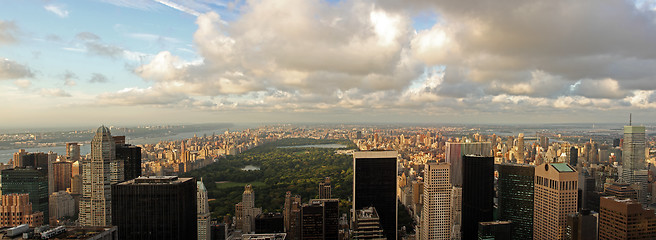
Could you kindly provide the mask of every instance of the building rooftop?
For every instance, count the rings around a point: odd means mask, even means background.
[[[179,178],[176,176],[149,176],[147,177],[143,176],[135,179],[123,182],[118,184],[119,185],[137,185],[170,184],[175,184],[185,182],[190,180],[194,178]]]
[[[269,234],[243,234],[241,238],[243,240],[284,240],[286,237],[286,233],[271,233]]]
[[[559,172],[575,172],[575,171],[572,167],[565,163],[548,163]]]

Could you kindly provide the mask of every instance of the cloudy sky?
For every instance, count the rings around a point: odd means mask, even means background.
[[[246,0],[222,1],[200,0],[156,0],[32,1],[4,0],[0,9],[0,99],[2,106],[0,125],[7,127],[37,127],[113,124],[141,124],[218,122],[249,123],[289,122],[325,122],[520,123],[625,122],[630,111],[637,122],[652,123],[656,116],[656,1],[588,0],[477,0],[404,0]]]

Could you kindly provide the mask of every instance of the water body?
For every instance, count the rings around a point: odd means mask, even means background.
[[[341,144],[316,144],[314,145],[308,145],[290,146],[281,146],[277,148],[345,148],[348,146]]]
[[[252,165],[248,165],[246,166],[240,170],[244,171],[255,171],[260,170],[260,167]]]

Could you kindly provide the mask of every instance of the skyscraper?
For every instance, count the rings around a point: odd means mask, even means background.
[[[54,188],[53,192],[65,191],[69,188],[71,188],[71,178],[72,174],[71,172],[72,168],[72,163],[65,161],[60,161],[58,162],[52,163],[53,172],[52,172],[54,183],[53,181]]]
[[[42,225],[44,222],[43,212],[39,212],[33,211],[33,204],[29,200],[28,194],[19,194],[13,193],[11,194],[3,194],[1,199],[2,203],[0,206],[0,225],[4,227],[12,227],[24,224],[29,224],[30,227],[34,227]]]
[[[319,199],[330,199],[331,197],[331,188],[330,177],[326,177],[324,181],[322,181],[319,185]]]
[[[66,158],[70,161],[74,162],[75,161],[79,161],[81,156],[80,155],[80,145],[77,144],[79,143],[73,142],[68,142],[70,143],[66,143]]]
[[[205,187],[202,181],[197,181],[197,223],[198,231],[197,229],[198,240],[209,240],[211,236],[210,235],[210,211],[208,201],[207,189]]]
[[[124,172],[124,180],[130,180],[141,176],[142,169],[141,166],[141,148],[139,147],[128,144],[125,144],[124,138],[123,136],[123,141],[121,141],[115,137],[116,145],[116,160],[123,162]]]
[[[616,239],[656,239],[656,216],[653,209],[644,209],[640,203],[629,199],[621,199],[612,196],[608,197],[602,197],[600,200],[599,227],[599,240]]]
[[[569,164],[574,167],[576,167],[578,163],[578,149],[573,146],[572,146],[569,151]]]
[[[471,155],[467,155],[462,158],[463,168],[462,205],[462,217],[461,230],[463,239],[473,239],[477,238],[478,228],[478,223],[491,221],[493,220],[494,200],[494,158]]]
[[[419,240],[442,239],[451,239],[451,194],[452,188],[450,182],[450,172],[451,166],[447,163],[427,162],[424,169],[423,198],[423,208],[421,216],[421,225],[419,236]]]
[[[44,219],[49,219],[49,208],[48,201],[49,197],[48,192],[48,183],[47,178],[44,172],[29,167],[23,168],[5,169],[1,171],[1,192],[3,195],[16,193],[17,194],[29,194],[29,200],[32,205],[32,210],[35,212],[43,212]]]
[[[462,156],[471,154],[483,156],[491,156],[492,146],[490,142],[457,143],[448,142],[446,143],[445,158],[446,162],[450,163],[452,168],[450,173],[451,177],[451,181],[452,185],[458,187],[462,186],[463,177],[462,176]]]
[[[385,237],[384,231],[381,226],[380,218],[375,207],[368,207],[360,210],[355,211],[353,222],[353,228],[352,237],[354,240],[363,239],[389,239]]]
[[[119,239],[126,240],[135,239],[151,239],[155,240],[174,239],[188,239],[193,240],[197,239],[197,184],[194,178],[179,178],[175,176],[165,176],[163,177],[142,177],[112,185],[111,190],[113,194],[112,209],[112,224],[118,226]]]
[[[298,195],[292,196],[291,192],[287,192],[285,197],[284,210],[283,208],[284,227],[287,234],[287,238],[291,240],[296,240],[301,239],[301,210],[302,212],[301,203],[301,197]]]
[[[82,160],[82,195],[79,206],[79,221],[82,226],[106,226],[110,225],[112,221],[111,214],[111,184],[120,182],[122,179],[122,172],[117,169],[119,166],[115,158],[115,143],[108,128],[103,125],[97,129],[96,133],[91,142],[91,159]]]
[[[353,189],[353,213],[367,207],[372,207],[376,208],[385,237],[389,240],[395,240],[397,237],[397,200],[396,196],[397,172],[397,159],[398,153],[395,151],[367,151],[353,153],[354,160]]]
[[[254,196],[254,192],[250,184],[245,186],[245,189],[242,195],[242,201],[236,205],[236,213],[235,211],[236,219],[236,228],[242,230],[243,233],[249,233],[254,232],[255,217],[262,212],[262,208],[255,208],[254,205],[255,198]]]
[[[550,239],[564,239],[567,225],[567,216],[576,213],[578,200],[578,174],[573,167],[565,163],[545,163],[535,168],[534,195],[534,227],[533,231],[535,240]]]
[[[302,216],[301,220],[302,226],[302,240],[319,240],[323,239],[323,206],[319,203],[313,204],[315,203],[310,202],[310,204],[304,204],[302,207]]]
[[[624,138],[622,156],[622,178],[624,182],[632,184],[632,183],[636,183],[634,176],[634,171],[646,169],[645,154],[645,126],[624,126]]]
[[[501,220],[508,220],[513,222],[513,239],[521,240],[522,239],[531,239],[533,236],[533,221],[534,187],[535,166],[529,165],[503,164],[497,165],[498,171],[498,186],[497,190],[498,196],[498,218]]]
[[[577,240],[598,240],[597,221],[597,216],[593,215],[590,210],[585,209],[580,212],[573,214],[567,217],[566,239]]]
[[[525,154],[524,139],[524,135],[523,133],[519,133],[517,140],[517,148],[516,152],[517,156],[517,163],[524,163]],[[546,149],[547,147],[545,146],[544,148]]]
[[[302,205],[302,239],[314,239],[339,240],[339,199],[313,199],[308,202],[310,203]]]

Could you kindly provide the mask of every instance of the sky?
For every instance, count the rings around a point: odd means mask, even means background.
[[[199,0],[91,0],[87,1],[33,0],[3,0],[0,14],[0,127],[51,127],[85,125],[132,125],[223,122],[234,123],[286,123],[305,122],[328,123],[461,123],[488,124],[585,123],[627,122],[631,112],[635,123],[653,123],[656,116],[656,0],[623,1],[619,0],[484,0],[472,1],[450,0],[435,1],[429,0],[245,0],[223,1]]]

